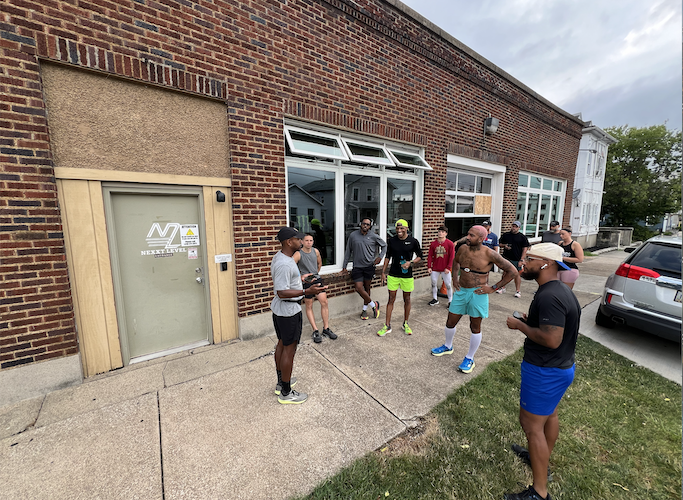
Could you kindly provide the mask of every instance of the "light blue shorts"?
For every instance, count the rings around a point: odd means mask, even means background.
[[[460,315],[468,315],[472,317],[488,318],[489,300],[488,294],[477,294],[473,293],[480,287],[476,288],[462,288],[459,290],[454,290],[449,312]]]
[[[569,369],[541,367],[522,361],[521,368],[520,407],[525,410],[535,415],[545,416],[552,415],[566,391],[574,380],[575,364]]]

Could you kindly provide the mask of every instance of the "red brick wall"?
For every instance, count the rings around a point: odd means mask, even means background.
[[[553,109],[526,90],[505,79],[382,0],[262,0],[253,2],[168,0],[5,0],[0,7],[0,153],[2,285],[0,292],[0,368],[76,353],[76,340],[39,72],[40,60],[57,61],[175,89],[226,99],[229,111],[237,273],[240,316],[267,312],[271,291],[268,263],[276,250],[275,229],[286,224],[282,119],[289,116],[382,137],[410,142],[425,147],[427,161],[436,169],[425,176],[425,233],[431,235],[443,219],[446,156],[449,151],[476,158],[495,159],[509,167],[510,184],[506,185],[504,220],[514,217],[517,172],[521,169],[567,178],[570,194],[582,124]],[[499,133],[482,138],[483,119],[490,114],[500,119]],[[348,282],[334,284],[331,295],[349,292]],[[564,211],[569,216],[570,196]]]

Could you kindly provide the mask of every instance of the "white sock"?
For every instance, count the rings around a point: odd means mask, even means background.
[[[456,332],[456,327],[450,328],[446,327],[445,330],[445,342],[444,344],[447,348],[452,349],[454,336]]]
[[[470,345],[468,353],[466,357],[473,360],[475,354],[479,347],[482,340],[482,333],[472,333],[470,340]]]
[[[366,311],[368,309],[368,305],[370,304],[364,304],[363,307],[363,311]]]

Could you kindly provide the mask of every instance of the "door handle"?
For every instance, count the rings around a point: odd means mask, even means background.
[[[196,280],[197,283],[202,284],[203,284],[204,280],[202,277],[197,277]]]

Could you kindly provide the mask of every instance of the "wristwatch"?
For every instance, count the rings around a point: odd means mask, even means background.
[[[498,290],[498,288],[497,284],[492,284],[494,285],[490,285],[493,290],[496,291]]]

